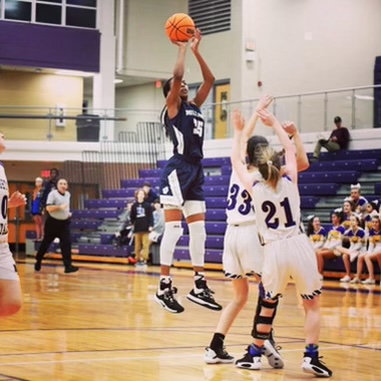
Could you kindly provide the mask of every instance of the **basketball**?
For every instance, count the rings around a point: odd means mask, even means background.
[[[195,26],[194,22],[191,17],[184,13],[176,13],[169,17],[165,24],[165,30],[166,34],[170,40],[177,41],[185,42],[192,38],[195,32]]]

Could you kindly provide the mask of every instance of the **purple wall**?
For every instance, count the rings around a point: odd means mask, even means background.
[[[0,21],[0,65],[10,65],[59,69],[76,70],[92,72],[99,72],[100,64],[100,34],[98,30],[93,30],[41,25],[15,22]]]

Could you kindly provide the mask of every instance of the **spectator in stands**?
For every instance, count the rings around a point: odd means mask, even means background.
[[[44,225],[42,217],[42,209],[41,200],[44,189],[43,186],[43,179],[40,177],[36,177],[35,182],[35,187],[33,191],[32,198],[31,208],[31,212],[35,226],[36,237],[36,241],[41,241],[43,238],[43,227]]]
[[[146,195],[146,201],[153,205],[155,200],[158,199],[158,195],[154,192],[150,183],[146,182],[143,186],[143,189]]]
[[[72,273],[78,271],[78,267],[72,266],[71,245],[70,222],[71,215],[70,208],[70,199],[71,195],[68,191],[68,184],[66,179],[61,178],[56,181],[57,189],[52,190],[47,197],[46,205],[46,209],[48,213],[44,227],[44,236],[39,249],[36,255],[35,271],[40,271],[43,258],[55,238],[59,238],[62,257],[65,269],[65,273]]]
[[[357,214],[361,214],[365,212],[366,205],[368,204],[368,200],[362,196],[361,195],[361,186],[358,182],[357,184],[352,184],[351,187],[350,198],[352,201],[354,210]]]
[[[342,120],[340,116],[336,116],[334,119],[334,123],[337,127],[331,133],[328,139],[320,139],[317,143],[311,161],[317,161],[319,158],[321,150],[323,146],[328,152],[335,152],[349,148],[348,147],[350,137],[348,129],[342,125]]]
[[[332,225],[328,231],[327,238],[322,248],[318,249],[316,252],[318,265],[318,269],[322,279],[323,279],[324,263],[324,259],[332,259],[337,258],[337,253],[340,257],[341,254],[339,252],[335,252],[335,248],[342,244],[342,238],[346,228],[342,225],[343,217],[343,213],[339,210],[335,210],[331,215]]]
[[[375,284],[374,267],[372,261],[377,260],[381,270],[381,223],[379,215],[373,215],[372,219],[372,223],[373,227],[369,231],[369,235],[368,240],[369,242],[369,246],[367,251],[360,254],[358,258],[357,265],[357,272],[355,278],[350,282],[353,283]],[[368,270],[369,275],[367,279],[361,282],[361,277],[363,269],[364,262],[366,263]]]
[[[43,185],[44,189],[41,198],[41,206],[43,209],[43,214],[46,207],[46,205],[48,196],[51,191],[56,189],[57,187],[57,182],[59,178],[59,171],[57,168],[53,168],[51,169],[50,170],[50,176],[47,182]]]
[[[363,215],[362,221],[363,223],[363,227],[368,235],[369,231],[373,228],[373,216],[378,216],[379,214],[379,204],[378,200],[374,200],[374,201],[367,203],[365,208],[365,212]]]
[[[348,197],[344,199],[342,210],[343,214],[343,222],[342,220],[343,225],[346,230],[350,228],[351,225],[350,220],[351,217],[354,212],[354,206],[353,202],[351,198]]]
[[[204,176],[202,163],[205,126],[205,121],[200,109],[213,87],[215,79],[199,50],[199,45],[202,38],[200,31],[196,29],[195,35],[189,43],[173,41],[178,48],[178,54],[173,73],[173,77],[166,81],[163,87],[163,91],[166,102],[161,118],[167,134],[173,145],[173,155],[168,161],[162,172],[160,184],[160,200],[163,205],[165,220],[165,229],[160,247],[160,260],[161,264],[160,279],[157,291],[155,295],[155,301],[168,311],[174,313],[180,313],[185,310],[176,298],[177,287],[173,287],[170,272],[177,242],[183,233],[181,221],[185,217],[189,232],[189,250],[194,272],[194,283],[187,299],[204,307],[220,311],[223,307],[216,302],[212,292],[207,284],[204,271],[206,234],[205,227],[205,196],[203,188]],[[203,81],[199,87],[193,99],[188,99],[189,88],[183,78],[185,70],[185,59],[188,45],[189,46],[201,70]]]
[[[134,239],[135,245],[135,257],[138,261],[136,265],[139,266],[146,266],[149,255],[149,234],[152,230],[153,226],[153,216],[152,207],[150,203],[146,201],[146,194],[142,188],[140,188],[135,191],[135,201],[131,207],[130,217],[133,228]]]
[[[321,226],[320,218],[314,215],[308,217],[307,236],[309,237],[312,244],[315,250],[322,248],[325,242],[327,234],[326,230]]]
[[[163,209],[161,207],[160,200],[156,199],[153,204],[154,205],[153,218],[153,228],[149,235],[149,238],[150,244],[156,243],[160,243],[162,236],[163,235],[165,226],[164,215]]]
[[[354,261],[361,253],[365,251],[366,247],[366,235],[364,230],[360,226],[360,219],[358,215],[352,214],[350,218],[351,227],[345,231],[343,241],[343,243],[345,238],[349,238],[349,248],[344,247],[344,243],[340,246],[336,247],[335,252],[336,255],[342,255],[346,273],[344,277],[339,280],[342,282],[350,282],[351,278],[350,263]]]

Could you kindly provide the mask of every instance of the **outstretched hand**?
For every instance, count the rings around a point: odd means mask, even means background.
[[[191,50],[194,52],[197,52],[198,50],[199,45],[202,38],[202,35],[200,30],[196,28],[195,31],[194,36],[191,38],[190,43]]]
[[[186,48],[188,43],[187,41],[185,42],[181,41],[171,40],[171,42],[175,45],[179,46],[180,47]]]
[[[256,107],[257,112],[258,110],[267,109],[267,108],[271,103],[273,101],[273,97],[270,95],[265,95],[260,98]]]
[[[282,124],[283,129],[287,132],[288,135],[292,136],[298,131],[296,126],[294,122],[290,121],[284,121]]]
[[[17,207],[25,205],[27,201],[26,196],[18,191],[15,191],[10,197],[8,201],[8,207],[10,208]]]
[[[267,125],[265,126],[273,127],[276,122],[276,119],[274,115],[267,110],[265,109],[261,109],[263,110],[258,110],[256,111],[263,124]]]
[[[233,112],[232,117],[233,125],[236,131],[241,131],[243,130],[245,125],[245,121],[240,111],[241,110],[235,109]]]

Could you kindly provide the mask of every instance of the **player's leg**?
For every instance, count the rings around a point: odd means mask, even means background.
[[[209,345],[206,349],[204,357],[204,361],[209,364],[224,363],[232,363],[234,359],[225,349],[224,340],[231,326],[240,312],[247,302],[249,290],[249,283],[247,278],[241,278],[237,279],[232,279],[232,284],[234,292],[234,297],[224,309],[221,314],[216,330]]]
[[[20,310],[22,303],[22,294],[19,277],[17,271],[16,265],[11,252],[10,253],[8,245],[4,245],[4,251],[1,256],[0,261],[0,316],[3,317],[10,316],[16,313]]]
[[[174,313],[180,313],[184,311],[184,308],[180,305],[175,296],[177,289],[172,286],[172,280],[170,274],[170,268],[172,264],[174,252],[177,242],[183,233],[183,229],[181,225],[182,215],[182,210],[180,207],[164,204],[165,228],[160,247],[160,257],[161,269],[159,286],[154,299],[168,311]]]
[[[35,271],[40,271],[41,267],[42,260],[52,242],[57,236],[57,227],[55,221],[51,218],[47,217],[44,228],[44,237],[36,254],[35,259],[36,257],[36,262],[34,266]]]
[[[304,323],[306,345],[303,357],[302,367],[303,371],[313,374],[320,377],[330,377],[333,373],[319,359],[318,347],[320,331],[320,315],[319,296],[321,293],[321,282],[316,261],[314,257],[314,251],[308,239],[305,235],[300,235],[287,240],[293,243],[294,249],[293,253],[289,252],[292,266],[290,266],[290,274],[294,280],[296,289],[300,292],[305,313],[305,325]]]
[[[302,368],[304,372],[310,373],[320,377],[329,377],[332,375],[332,371],[321,361],[321,357],[319,355],[319,346],[318,346],[320,330],[320,317],[319,296],[315,296],[311,295],[312,299],[303,299],[303,304],[305,312],[305,323],[306,345],[303,359]]]
[[[204,272],[205,250],[206,233],[205,230],[205,202],[197,200],[187,200],[184,204],[183,209],[189,232],[189,250],[194,272],[194,286],[187,296],[188,300],[205,307],[214,310],[221,310],[222,306],[217,303],[213,297],[213,293],[208,287]]]

